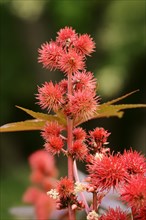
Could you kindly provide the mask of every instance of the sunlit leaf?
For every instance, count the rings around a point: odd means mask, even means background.
[[[113,105],[103,104],[99,106],[99,109],[97,109],[97,116],[96,114],[94,118],[110,117],[115,116],[121,118],[123,116],[124,112],[125,111],[121,111],[124,110],[128,109],[139,108],[146,107],[146,104],[125,104]]]
[[[66,121],[61,113],[59,113],[56,115],[46,114],[38,112],[35,112],[31,110],[18,106],[15,106],[18,108],[22,110],[33,117],[34,118],[43,120],[48,121],[56,120],[57,121],[61,124],[64,125],[66,125]]]
[[[96,114],[91,118],[87,120],[90,120],[100,118],[104,118],[115,117],[122,118],[124,111],[122,110],[137,108],[141,108],[145,107],[146,109],[146,104],[126,104],[112,105],[118,102],[139,91],[138,89],[136,90],[135,90],[122,96],[115,99],[102,104],[97,107],[97,109]],[[85,120],[79,119],[73,124],[76,126],[81,124],[87,121]]]
[[[0,127],[0,132],[22,131],[29,130],[38,130],[42,129],[42,128],[46,122],[47,121],[52,121],[56,120],[59,123],[65,127],[66,127],[66,119],[63,113],[58,111],[56,115],[46,114],[38,112],[35,112],[31,110],[21,107],[18,106],[16,107],[24,111],[28,114],[35,118],[34,120],[28,120],[20,122],[11,123],[4,125]],[[139,90],[136,90],[132,92],[118,98],[111,101],[109,101],[98,106],[97,109],[96,114],[92,117],[87,120],[89,120],[101,118],[117,117],[121,118],[123,116],[124,112],[123,110],[137,108],[141,108],[145,107],[146,109],[146,104],[121,104],[117,105],[113,104],[125,98],[138,91]],[[74,126],[77,126],[87,121],[82,119],[78,119],[74,122]]]
[[[4,132],[21,131],[37,130],[41,130],[47,121],[59,121],[57,122],[65,127],[66,127],[66,122],[62,115],[61,114],[56,116],[56,115],[47,114],[36,112],[33,111],[19,106],[16,107],[24,111],[28,114],[35,118],[35,119],[23,121],[21,122],[17,122],[6,124],[0,127],[0,132]],[[58,117],[59,116],[61,117]]]
[[[98,107],[97,112],[97,113],[94,118],[99,118],[108,117],[106,118],[114,116],[121,118],[123,116],[124,112],[122,111],[120,111],[120,109],[115,108],[115,105],[110,105],[102,104]]]
[[[45,121],[43,120],[35,119],[31,119],[33,120],[28,120],[20,122],[17,122],[6,124],[0,127],[0,132],[8,132],[23,131],[37,130],[41,130],[43,127],[45,123]]]
[[[109,102],[102,104],[98,106],[97,111],[95,115],[88,120],[90,120],[94,119],[103,118],[115,117],[122,118],[122,117],[124,113],[123,109],[124,110],[128,109],[141,108],[146,108],[146,104],[126,104],[112,105],[108,104]],[[79,125],[87,121],[83,120],[79,120],[75,122],[75,126]],[[119,102],[119,99],[118,100]]]
[[[18,106],[15,106],[18,108],[22,110],[33,117],[33,118],[45,120],[50,120],[50,117],[52,117],[52,115],[42,113],[38,112],[35,112],[31,110]]]
[[[139,91],[139,89],[135,90],[122,96],[110,101],[106,102],[105,104],[111,105],[112,104],[116,103],[121,100],[122,100],[135,93]]]

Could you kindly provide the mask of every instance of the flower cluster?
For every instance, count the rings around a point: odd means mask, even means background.
[[[124,165],[116,154],[115,156],[112,155],[108,156],[103,156],[100,160],[99,158],[95,158],[95,159],[91,165],[88,165],[88,172],[89,170],[92,185],[93,185],[98,188],[96,189],[103,190],[108,190],[112,187],[116,188],[119,184],[120,183],[126,180],[127,176],[126,170],[124,169]]]
[[[86,131],[81,127],[77,127],[82,123],[94,118],[98,114],[100,97],[96,95],[96,80],[92,72],[87,71],[85,62],[87,57],[95,50],[95,44],[92,38],[87,34],[78,35],[75,30],[70,27],[66,27],[58,31],[56,39],[49,42],[44,43],[38,51],[39,53],[38,62],[43,64],[43,67],[52,70],[58,70],[63,72],[65,78],[58,82],[46,82],[40,87],[38,87],[38,93],[36,96],[38,103],[43,110],[52,111],[54,115],[49,116],[46,123],[42,129],[41,134],[45,142],[44,146],[46,151],[39,151],[30,156],[29,162],[32,169],[31,178],[32,183],[36,184],[40,188],[34,187],[29,188],[24,195],[24,201],[29,202],[35,205],[37,216],[39,220],[41,219],[45,220],[49,218],[49,214],[54,207],[54,200],[56,200],[56,209],[60,210],[68,208],[67,216],[68,220],[75,219],[75,210],[86,209],[86,220],[122,220],[137,219],[142,220],[146,219],[146,162],[144,156],[136,151],[131,150],[125,150],[123,154],[111,152],[110,148],[107,147],[110,132],[102,127],[97,127],[93,130]],[[126,212],[118,206],[114,209],[110,207],[103,213],[99,211],[102,207],[102,200],[111,190],[116,191],[122,203],[126,205],[127,209]],[[54,155],[58,155],[62,152],[68,158],[68,177],[62,177],[58,181],[51,179],[57,177],[57,170],[54,163]],[[76,161],[80,161],[85,162],[88,175],[80,182]],[[90,197],[89,205],[84,193],[92,195],[92,202]]]
[[[74,159],[83,161],[88,153],[88,148],[86,143],[84,142],[86,142],[86,138],[87,134],[86,134],[85,130],[84,130],[80,127],[78,127],[74,129],[73,132],[73,143],[71,149],[70,148],[69,152],[73,157]]]
[[[94,211],[90,211],[87,216],[87,220],[99,220],[99,215],[93,210]]]
[[[93,74],[90,72],[85,72],[85,70],[82,74],[82,72],[78,72],[74,74],[71,80],[74,88],[72,94],[67,94],[67,90],[68,86],[66,80],[63,80],[59,83],[53,84],[53,82],[47,82],[40,87],[38,87],[38,93],[35,97],[39,100],[38,103],[42,109],[46,109],[49,113],[51,109],[55,112],[61,111],[64,114],[74,119],[74,120],[78,119],[82,119],[87,120],[93,116],[95,114],[98,107],[99,98],[96,94],[95,79],[94,81]]]
[[[57,177],[58,173],[58,171],[55,165],[55,161],[53,156],[52,155],[47,153],[47,152],[43,150],[39,150],[30,155],[29,160],[28,158],[31,169],[31,173],[30,178],[31,182],[37,184],[41,184],[43,188],[48,189],[52,185],[50,180],[49,177]]]
[[[98,104],[99,99],[96,95],[96,81],[91,72],[86,71],[85,66],[85,57],[93,52],[95,47],[95,44],[92,39],[89,35],[85,34],[78,36],[72,28],[66,27],[59,31],[55,41],[51,41],[50,43],[43,44],[39,52],[39,56],[38,60],[42,63],[45,68],[54,69],[58,69],[64,73],[71,76],[71,82],[72,88],[69,95],[67,91],[69,86],[67,80],[63,80],[59,83],[54,84],[51,82],[47,82],[40,87],[38,87],[38,93],[36,97],[39,101],[38,102],[42,109],[53,110],[54,112],[61,111],[67,116],[73,118],[74,120],[80,118],[85,120],[91,118],[96,112]]]
[[[45,145],[44,145],[46,150],[54,155],[55,154],[59,154],[62,149],[64,145],[63,138],[62,140],[61,132],[63,129],[63,127],[62,126],[57,123],[59,122],[48,122],[45,126],[42,132],[42,137],[43,137],[45,141]]]
[[[49,218],[53,210],[55,210],[55,203],[53,199],[47,196],[46,191],[50,190],[51,188],[55,186],[56,181],[52,179],[57,178],[58,171],[55,165],[55,162],[53,156],[47,153],[47,152],[43,150],[39,150],[30,155],[30,156],[28,160],[31,168],[31,173],[30,178],[31,182],[36,186],[32,186],[27,189],[23,196],[23,201],[34,205],[35,209],[36,216],[38,220],[47,219]]]
[[[90,142],[89,142],[91,150],[95,153],[102,153],[104,154],[107,150],[108,152],[108,149],[103,147],[109,143],[107,141],[110,134],[108,131],[101,127],[98,127],[96,128],[92,131],[89,132],[90,136]]]
[[[146,175],[145,177],[146,171],[146,161],[143,155],[131,149],[127,151],[125,150],[123,154],[118,154],[120,153],[114,155],[109,153],[101,157],[95,157],[90,160],[90,164],[87,165],[87,169],[89,173],[89,177],[88,180],[93,191],[98,192],[103,192],[107,194],[111,188],[116,189],[119,195],[121,200],[130,208],[131,208],[134,219],[139,219],[144,220],[146,215]],[[113,216],[115,216],[115,219],[129,219],[126,213],[119,209],[114,210],[110,208],[107,214],[100,217],[101,220],[107,220],[114,219]]]
[[[85,130],[81,127],[77,127],[73,129],[73,143],[68,152],[64,148],[67,139],[61,132],[66,129],[62,126],[56,121],[51,121],[53,122],[47,122],[42,131],[41,134],[45,142],[44,146],[46,150],[50,153],[54,155],[59,153],[62,152],[66,154],[69,153],[74,159],[83,161],[86,160],[90,160],[90,162],[93,154],[96,157],[105,155],[109,152],[109,148],[104,147],[108,144],[107,140],[110,133],[103,128],[102,127],[98,128],[98,127],[91,131],[87,134]]]
[[[95,48],[95,44],[91,37],[90,36],[86,34],[80,35],[78,36],[76,32],[70,27],[66,27],[62,29],[57,33],[56,41],[47,42],[41,46],[41,48],[37,51],[39,52],[39,56],[38,61],[43,64],[44,67],[50,69],[50,70],[54,69],[58,69],[67,74],[71,72],[74,73],[79,70],[83,70],[85,66],[85,56],[89,55],[93,52]]]
[[[84,205],[82,201],[78,201],[77,198],[76,194],[80,187],[80,190],[85,190],[85,186],[84,189],[83,189],[83,185],[79,187],[79,185],[77,182],[75,187],[73,182],[73,180],[72,182],[69,178],[65,177],[66,178],[61,178],[60,181],[58,181],[56,189],[52,189],[46,193],[49,195],[51,199],[52,198],[56,200],[56,207],[58,210],[67,208],[70,204],[72,210],[77,209],[83,209],[84,207]],[[78,190],[76,189],[78,188]]]

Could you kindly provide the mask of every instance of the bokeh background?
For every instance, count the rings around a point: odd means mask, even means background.
[[[15,107],[17,105],[37,111],[41,111],[39,107],[36,103],[35,96],[37,92],[37,85],[41,85],[45,81],[53,80],[58,81],[63,77],[62,73],[53,72],[43,69],[41,65],[37,63],[38,49],[42,43],[55,39],[57,31],[65,26],[72,26],[79,33],[87,33],[91,35],[96,43],[96,51],[87,61],[87,69],[93,72],[98,82],[98,94],[102,97],[101,102],[113,99],[139,88],[139,92],[122,101],[124,103],[145,103],[146,89],[145,70],[146,40],[146,4],[145,0],[47,0],[13,0],[9,1],[5,0],[0,0],[1,36],[1,56],[0,97],[1,125],[11,122],[24,120],[30,118],[25,113]],[[30,154],[36,150],[43,148],[43,142],[38,131],[32,132],[18,132],[1,134],[1,219],[6,220],[13,219],[8,212],[8,208],[22,204],[21,197],[29,183],[28,177],[29,173],[29,168],[27,164],[27,159]],[[102,119],[83,124],[83,127],[89,130],[97,126],[102,126],[111,132],[110,145],[111,149],[117,151],[122,151],[131,147],[145,154],[146,140],[145,109],[134,109],[132,110],[126,110],[123,119],[116,118]],[[62,160],[58,160],[59,167],[63,162]]]

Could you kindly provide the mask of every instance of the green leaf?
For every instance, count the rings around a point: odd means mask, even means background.
[[[59,122],[58,123],[65,126],[66,124],[66,120],[61,113],[59,115],[59,113],[56,115],[46,114],[38,112],[35,112],[31,110],[18,106],[15,106],[18,108],[22,110],[33,117],[33,118],[40,119],[46,121],[51,121],[55,120]]]
[[[37,130],[41,130],[43,127],[45,123],[45,121],[43,120],[35,119],[31,119],[33,120],[28,120],[20,122],[17,122],[6,124],[0,127],[0,132],[8,132],[23,131]]]
[[[121,118],[123,116],[124,112],[125,111],[121,111],[124,110],[128,109],[139,108],[146,107],[146,104],[125,104],[113,105],[109,105],[105,103],[105,104],[100,105],[98,109],[97,108],[97,113],[94,118],[110,117],[115,116]]]
[[[47,114],[36,112],[33,111],[19,106],[16,107],[24,111],[36,119],[30,120],[28,120],[20,122],[16,122],[7,124],[0,127],[0,132],[22,131],[31,130],[39,130],[43,128],[44,124],[48,121],[54,121],[54,120],[58,121],[58,123],[62,125],[66,128],[66,119],[63,113],[58,111],[56,115]],[[137,108],[146,108],[146,104],[123,104],[115,105],[114,103],[123,99],[138,91],[139,90],[136,90],[123,96],[103,104],[99,105],[97,108],[96,114],[92,117],[88,119],[89,120],[101,118],[106,118],[113,117],[113,116],[121,118],[123,116],[124,112],[123,110]],[[82,124],[82,123],[87,121],[87,120],[79,119],[78,120],[74,122],[74,126],[76,126]]]
[[[139,91],[139,89],[135,90],[122,96],[110,101],[106,102],[105,104],[106,104],[110,105],[115,103],[121,100],[126,98],[131,95]]]
[[[50,117],[51,119],[53,115],[46,114],[38,112],[35,112],[31,110],[18,106],[15,106],[18,108],[22,110],[34,118],[39,119],[46,120],[50,120]]]
[[[146,104],[126,104],[112,105],[115,103],[131,95],[140,90],[135,90],[120,97],[115,99],[102,104],[97,107],[97,109],[96,114],[92,117],[88,119],[89,120],[100,118],[104,118],[115,117],[122,118],[124,111],[122,110],[137,108],[146,108]],[[79,119],[80,120],[78,120],[74,122],[74,126],[77,126],[87,121],[87,120]]]
[[[18,108],[22,110],[33,117],[35,119],[23,121],[21,122],[17,122],[6,124],[0,127],[0,132],[4,132],[21,131],[37,130],[41,130],[47,121],[58,121],[58,123],[62,125],[66,128],[66,121],[63,116],[62,114],[55,115],[47,114],[36,112],[33,111],[19,106],[15,106]]]

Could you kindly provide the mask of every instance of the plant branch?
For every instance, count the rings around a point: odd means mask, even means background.
[[[97,193],[95,192],[93,192],[93,210],[97,211]]]
[[[67,120],[67,139],[68,153],[72,147],[73,141],[73,121],[72,119],[68,117]],[[73,169],[73,159],[71,155],[70,154],[69,152],[68,157],[68,178],[73,181],[74,180]],[[71,95],[72,93],[72,73],[69,73],[68,76],[68,95]],[[75,214],[75,210],[72,210],[71,205],[68,205],[69,216],[69,220],[74,220],[76,219]]]
[[[87,214],[88,214],[90,210],[87,202],[85,196],[83,192],[80,192],[80,194],[85,206],[85,210]],[[74,162],[73,167],[75,179],[77,182],[81,182],[80,181],[78,174],[77,167],[75,159]]]

